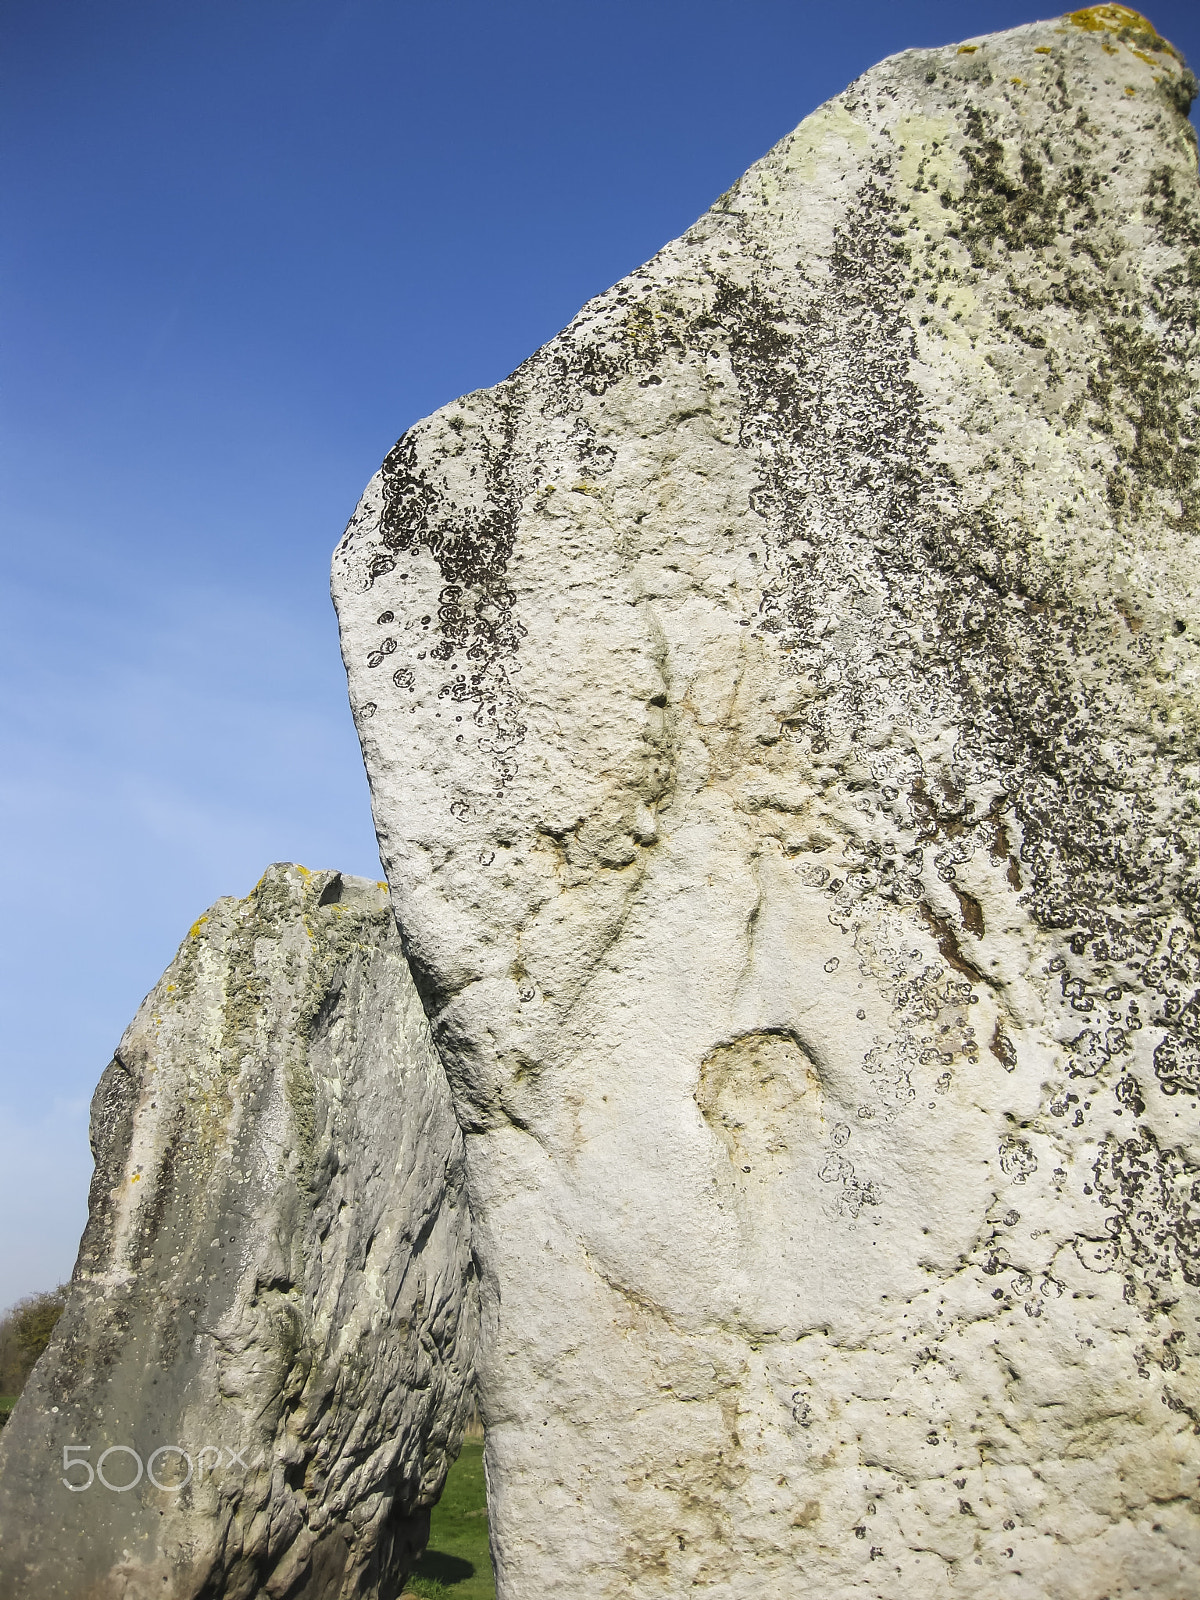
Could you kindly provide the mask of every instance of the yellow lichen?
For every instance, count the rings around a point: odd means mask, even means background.
[[[912,216],[919,227],[939,238],[943,235],[948,214],[940,201],[940,192],[956,173],[956,158],[947,139],[952,127],[948,119],[916,116],[899,119],[893,134],[900,149],[899,180],[912,207]]]
[[[1131,8],[1117,4],[1102,4],[1071,12],[1067,20],[1076,26],[1088,31],[1105,31],[1117,33],[1121,41],[1132,48],[1131,39],[1156,52],[1166,52],[1180,59],[1178,53],[1168,41],[1162,38],[1149,20]]]
[[[869,141],[870,136],[865,126],[854,118],[838,101],[829,103],[805,119],[786,142],[785,168],[805,182],[811,181],[829,158],[839,159],[846,145],[853,151],[863,149]]]
[[[963,44],[965,45],[960,46],[957,53],[961,54],[966,53],[974,53],[978,50],[977,46]]]
[[[1116,4],[1102,4],[1078,10],[1069,14],[1069,20],[1077,26],[1090,31],[1109,29],[1115,30],[1125,27],[1139,27],[1155,31],[1147,20],[1131,8]]]
[[[191,927],[189,931],[189,937],[193,938],[198,937],[200,928],[209,921],[207,914],[200,917]]]
[[[1053,53],[1051,47],[1034,47],[1034,53],[1039,54],[1044,54],[1048,55]]]

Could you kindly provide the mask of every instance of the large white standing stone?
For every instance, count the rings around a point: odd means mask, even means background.
[[[499,1592],[504,1600],[702,1594],[729,1600],[841,1596],[1178,1597],[1199,1592],[1200,991],[1197,742],[1200,738],[1200,206],[1189,72],[1149,24],[1120,6],[885,61],[804,122],[674,244],[586,309],[504,383],[451,404],[404,436],[368,488],[333,562],[344,650],[387,872],[463,1129],[484,1285],[483,1399]]]
[[[478,1313],[459,1130],[383,887],[367,880],[277,864],[245,900],[221,899],[199,920],[125,1034],[92,1102],[95,1166],[88,1222],[64,1314],[0,1441],[0,1594],[7,1600],[395,1600],[425,1541],[430,1515],[471,1408]]]

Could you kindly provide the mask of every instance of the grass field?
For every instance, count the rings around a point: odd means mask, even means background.
[[[407,1592],[427,1600],[494,1600],[495,1592],[488,1547],[488,1526],[481,1442],[467,1441],[457,1462],[449,1472],[441,1499],[433,1511],[428,1548],[414,1575],[408,1580]]]

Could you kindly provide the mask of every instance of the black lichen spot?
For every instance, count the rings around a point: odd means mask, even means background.
[[[1177,1276],[1192,1287],[1200,1287],[1200,1167],[1189,1162],[1180,1150],[1160,1147],[1153,1133],[1143,1126],[1136,1137],[1122,1142],[1110,1134],[1102,1143],[1093,1169],[1097,1197],[1112,1210],[1107,1227],[1128,1265],[1139,1269],[1156,1302],[1173,1300],[1172,1285]]]
[[[1001,1024],[997,1020],[989,1046],[990,1050],[1006,1072],[1013,1072],[1017,1064],[1017,1055],[1014,1045],[1002,1028]]]
[[[1047,185],[1043,163],[1027,146],[1014,154],[1015,160],[990,130],[991,120],[979,107],[971,107],[966,118],[968,141],[962,149],[969,176],[956,206],[959,220],[957,231],[970,252],[973,267],[988,268],[993,247],[1001,243],[1010,251],[1041,250],[1057,242],[1073,211],[1089,224],[1096,221],[1096,211],[1081,167],[1074,169],[1063,183]]]
[[[1163,1092],[1169,1095],[1179,1094],[1200,1095],[1200,1041],[1194,1025],[1165,1038],[1154,1051],[1154,1069]]]
[[[481,429],[477,445],[485,472],[481,496],[470,510],[451,501],[436,480],[436,464],[420,460],[413,434],[400,439],[383,464],[384,509],[379,523],[384,544],[396,555],[424,549],[434,558],[445,584],[438,597],[437,630],[441,637],[428,653],[432,660],[445,661],[460,652],[470,664],[470,677],[457,679],[452,694],[455,700],[475,703],[474,720],[501,784],[510,782],[517,772],[516,751],[526,733],[509,667],[524,630],[513,616],[515,597],[505,578],[515,539],[517,501],[510,479],[513,423],[511,410],[502,404],[497,407],[500,438],[492,441]],[[427,627],[434,619],[426,615],[421,622]]]

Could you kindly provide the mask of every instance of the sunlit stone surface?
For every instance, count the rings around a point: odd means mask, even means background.
[[[345,655],[387,872],[463,1130],[484,1292],[483,1393],[499,1591],[503,1599],[704,1594],[724,1597],[1172,1597],[1200,1592],[1197,1287],[1200,1282],[1198,831],[1200,215],[1190,73],[1148,22],[1105,5],[987,39],[887,60],[809,118],[656,259],[597,300],[504,383],[451,404],[402,438],[368,488],[333,563]]]

